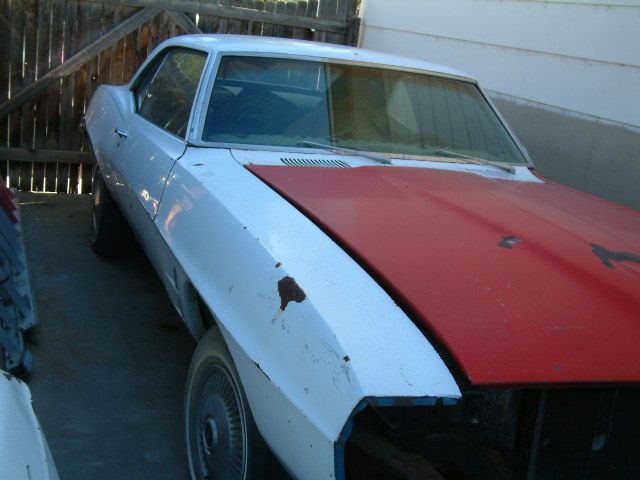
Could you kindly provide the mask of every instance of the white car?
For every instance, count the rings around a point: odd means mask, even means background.
[[[84,123],[98,166],[94,184],[92,243],[97,254],[113,254],[129,249],[127,223],[132,227],[190,332],[200,341],[190,368],[185,397],[186,437],[192,479],[260,479],[279,474],[277,462],[295,479],[377,479],[636,478],[638,470],[640,378],[640,214],[551,182],[536,173],[529,157],[472,77],[453,69],[361,49],[299,41],[224,35],[196,35],[173,38],[159,45],[126,86],[100,86],[88,109]]]
[[[32,407],[31,394],[26,384],[9,373],[0,369],[0,480],[59,480],[56,467],[41,427]]]

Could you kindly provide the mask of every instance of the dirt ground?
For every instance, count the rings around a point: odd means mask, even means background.
[[[144,255],[138,252],[124,258],[106,260],[93,254],[89,244],[90,197],[85,195],[45,194],[23,194],[20,198],[26,238],[34,276],[40,321],[33,334],[30,348],[34,357],[34,370],[28,382],[32,392],[34,407],[47,437],[62,480],[87,479],[185,479],[189,477],[184,443],[182,409],[184,385],[195,342],[189,335],[172,307],[158,278]]]

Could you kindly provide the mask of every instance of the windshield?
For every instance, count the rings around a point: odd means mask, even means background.
[[[302,142],[313,142],[364,151],[423,156],[436,155],[443,149],[495,161],[517,163],[528,162],[476,86],[468,82],[425,74],[370,67],[280,58],[236,56],[224,56],[221,61],[204,123],[203,140],[209,142],[295,147]]]

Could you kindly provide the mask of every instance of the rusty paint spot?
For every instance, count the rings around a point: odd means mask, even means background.
[[[254,361],[253,362],[254,364],[267,379],[268,380],[270,381],[270,377],[264,371],[261,367],[259,363]]]
[[[287,276],[278,281],[278,291],[281,301],[280,309],[284,311],[289,303],[292,301],[299,303],[303,302],[306,298],[306,294],[298,285],[294,278]]]
[[[498,246],[499,246],[506,249],[513,249],[513,245],[523,242],[523,240],[514,236],[502,236],[502,241],[498,242]]]
[[[281,262],[277,262],[275,265],[275,268],[279,268],[282,264]]]
[[[604,265],[610,268],[615,269],[615,267],[612,262],[613,261],[619,262],[628,261],[638,263],[640,264],[640,255],[636,255],[629,252],[622,251],[618,252],[613,251],[606,248],[597,244],[591,243],[592,251],[594,254],[600,258]]]
[[[343,359],[345,362],[349,362],[350,361],[350,357],[347,355],[343,357]]]

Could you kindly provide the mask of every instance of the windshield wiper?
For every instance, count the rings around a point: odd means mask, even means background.
[[[437,154],[444,154],[460,158],[464,160],[468,159],[473,161],[467,161],[467,163],[475,163],[487,165],[496,167],[511,174],[516,174],[516,169],[512,166],[502,165],[498,163],[488,160],[481,158],[443,149],[438,149],[434,151]]]
[[[329,145],[306,141],[298,141],[297,144],[302,145],[319,148],[330,151],[336,153],[340,153],[360,156],[368,159],[376,161],[383,164],[391,164],[391,162],[388,158],[384,156],[371,153],[363,152],[356,150],[337,146]]]

